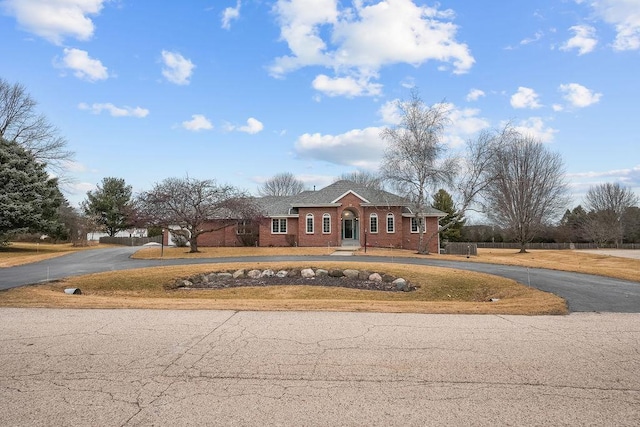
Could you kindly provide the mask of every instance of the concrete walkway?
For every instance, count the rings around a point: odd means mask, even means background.
[[[584,314],[549,317],[300,312],[0,309],[0,426],[62,425],[71,426],[297,425],[306,426],[543,425],[591,425],[640,426],[640,314]]]

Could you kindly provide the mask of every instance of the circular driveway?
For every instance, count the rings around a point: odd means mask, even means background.
[[[617,312],[640,313],[640,283],[577,273],[492,264],[472,263],[424,258],[394,258],[366,256],[355,257],[330,257],[332,262],[337,261],[425,265],[466,270],[492,274],[512,279],[525,285],[556,294],[566,300],[570,311],[577,312]],[[129,258],[140,247],[123,247],[81,251],[36,263],[15,267],[0,269],[0,290],[74,276],[99,272],[161,266],[235,262],[253,263],[257,262],[302,261],[317,262],[328,261],[328,256],[291,256],[195,259],[138,260]]]

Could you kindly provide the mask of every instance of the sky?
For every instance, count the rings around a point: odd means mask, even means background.
[[[67,166],[73,180],[63,188],[72,205],[76,205],[106,177],[123,178],[138,193],[169,177],[188,177],[235,185],[255,195],[262,182],[278,173],[291,172],[311,189],[324,187],[346,172],[377,170],[387,144],[380,136],[381,129],[398,123],[397,103],[417,91],[427,106],[446,102],[451,120],[444,139],[454,154],[483,129],[497,129],[509,123],[562,154],[573,205],[581,203],[589,186],[616,181],[640,193],[640,0],[431,1],[411,0],[191,0],[164,2],[145,0],[0,0],[0,77],[11,83],[21,83],[38,103],[38,108],[59,130],[76,156]]]

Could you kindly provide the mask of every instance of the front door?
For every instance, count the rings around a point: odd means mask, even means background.
[[[354,237],[354,229],[353,225],[354,221],[353,219],[344,219],[343,222],[343,239],[353,239]]]

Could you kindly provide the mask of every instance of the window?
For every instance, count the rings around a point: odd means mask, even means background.
[[[418,233],[418,218],[414,217],[412,217],[411,220],[411,233]],[[423,222],[422,226],[423,232],[426,232],[426,219],[423,218],[422,220]]]
[[[309,234],[313,234],[314,232],[314,218],[313,214],[307,214],[306,217],[306,233]]]
[[[323,233],[326,234],[330,234],[331,232],[331,218],[330,214],[326,213],[324,214],[323,215]]]
[[[395,231],[395,219],[393,214],[392,213],[388,213],[387,216],[387,233],[394,233]]]
[[[253,226],[251,221],[249,220],[240,220],[237,222],[236,233],[239,235],[243,235],[252,234],[253,232]]]
[[[370,233],[378,233],[378,217],[376,213],[372,213],[370,216],[370,228],[369,226]]]
[[[272,234],[286,234],[287,232],[287,219],[285,218],[273,218],[272,221]]]

